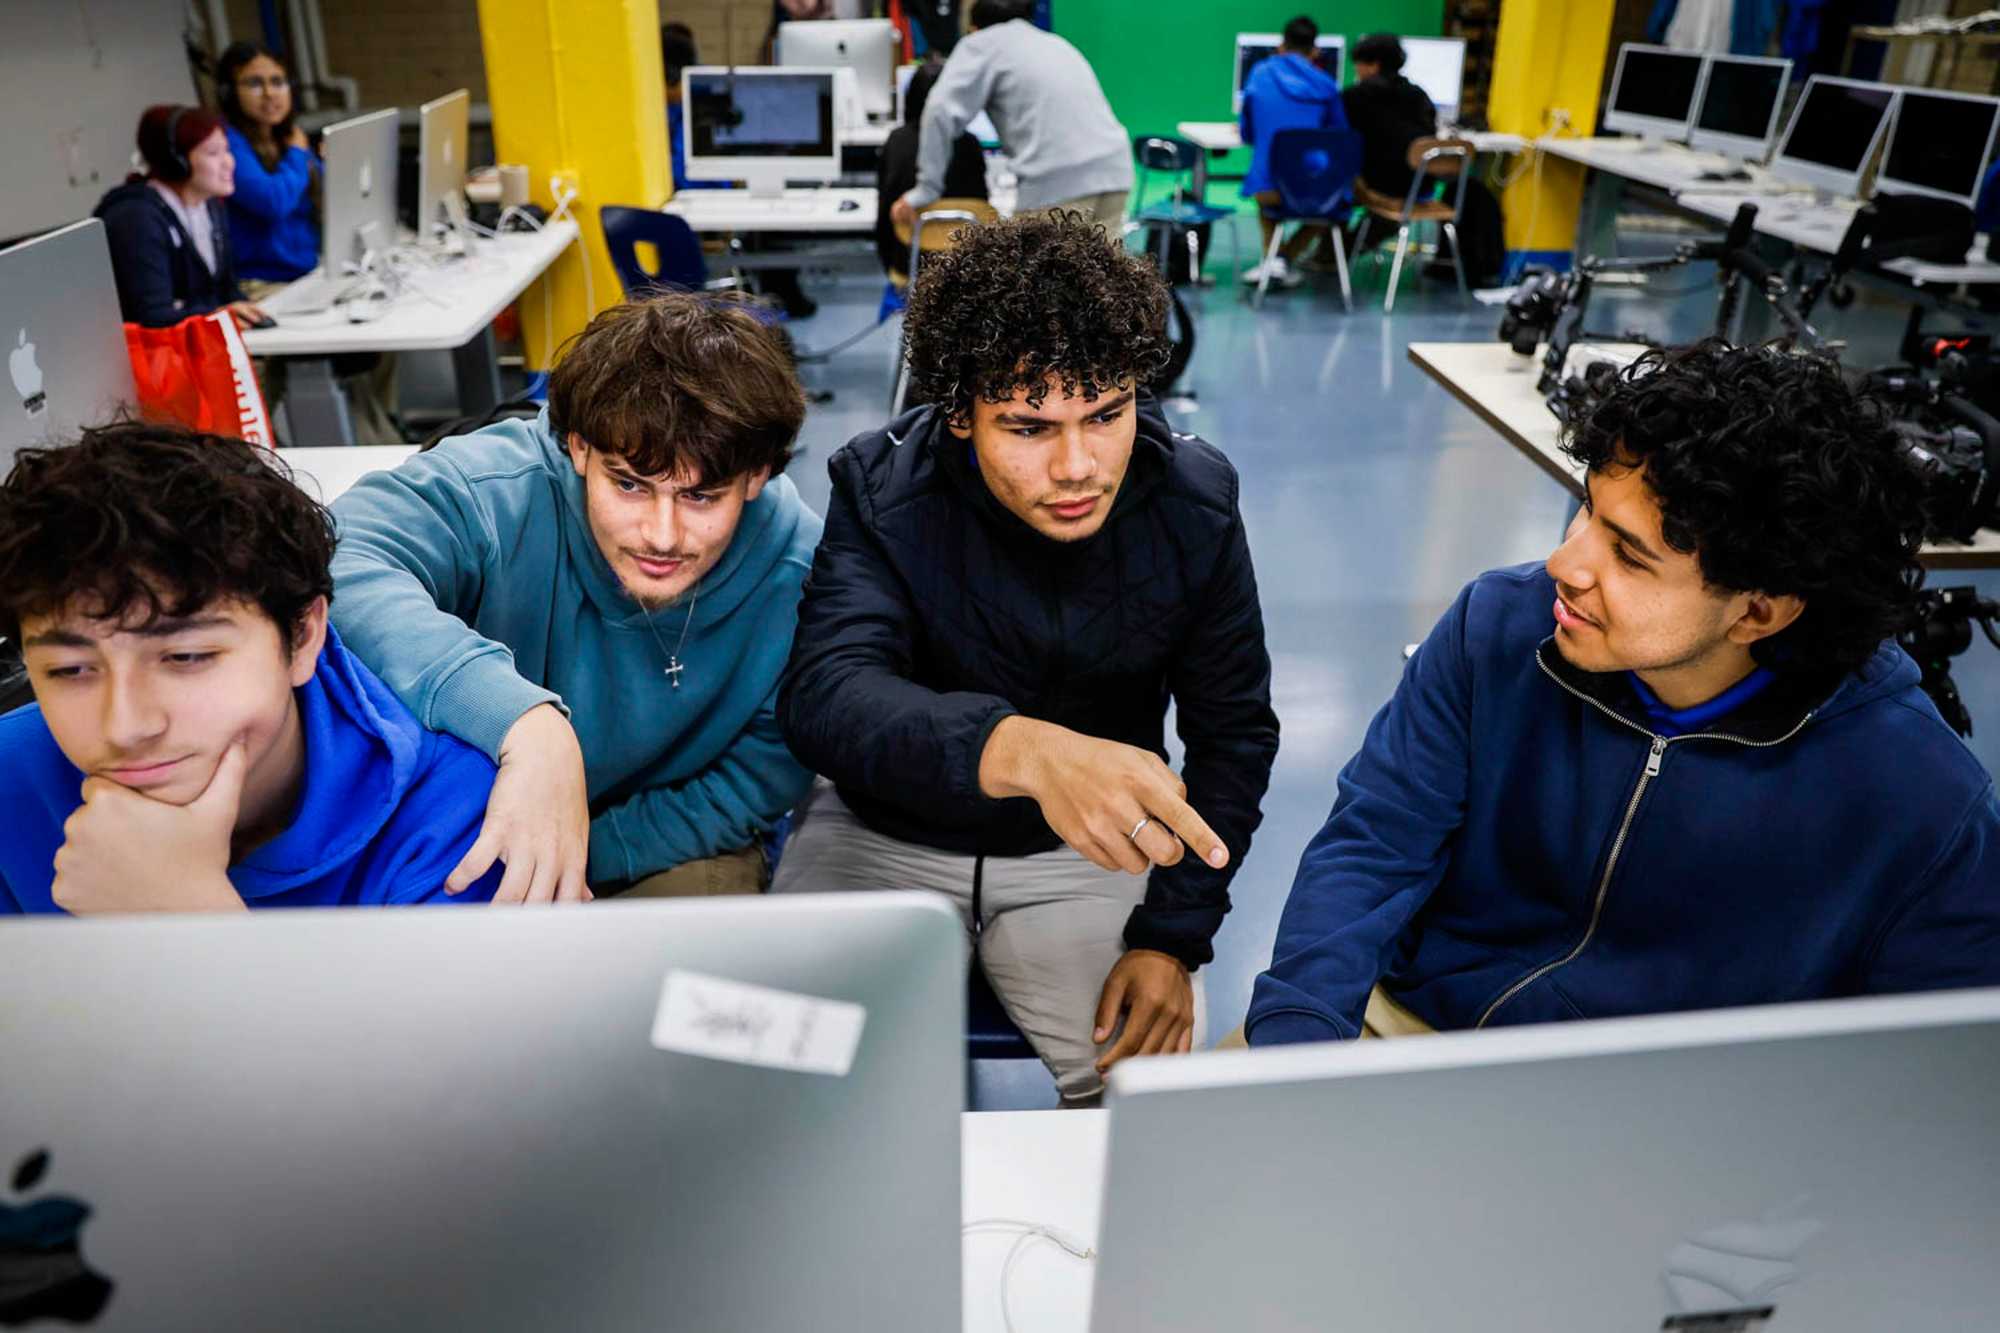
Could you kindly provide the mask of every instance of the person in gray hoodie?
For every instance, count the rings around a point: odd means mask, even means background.
[[[941,198],[955,140],[983,109],[990,117],[1019,178],[1018,212],[1075,208],[1116,236],[1134,179],[1129,140],[1108,102],[1088,61],[1071,43],[1028,22],[1022,0],[975,0],[970,12],[971,33],[955,45],[922,116],[917,184],[894,204],[891,217],[900,225],[914,225],[916,212]]]

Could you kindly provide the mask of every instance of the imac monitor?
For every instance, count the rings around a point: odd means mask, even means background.
[[[965,132],[970,134],[985,147],[996,147],[1002,143],[996,127],[987,112],[981,110],[967,126]],[[899,125],[907,123],[906,102],[909,88],[918,69],[917,65],[901,65],[896,72],[896,120]]]
[[[1882,191],[1940,197],[1974,206],[1993,150],[1996,122],[2000,117],[2000,98],[1909,88],[1901,92],[1876,185]]]
[[[1660,47],[1629,43],[1621,47],[1610,96],[1602,122],[1605,129],[1648,139],[1668,140],[1685,139],[1693,116],[1704,64],[1703,55]]]
[[[106,1296],[92,1333],[229,1330],[540,1333],[555,1329],[813,1330],[831,1333],[957,1328],[961,1319],[960,1111],[963,1103],[966,951],[958,916],[925,894],[880,893],[599,904],[587,912],[427,907],[280,911],[225,918],[28,919],[0,924],[0,970],[10,993],[0,1024],[0,1326],[77,1312],[85,1291]]]
[[[1431,100],[1440,118],[1448,122],[1455,121],[1460,109],[1466,44],[1463,38],[1404,38],[1399,39],[1406,55],[1402,75],[1423,90]]]
[[[1829,194],[1858,198],[1861,180],[1875,154],[1891,118],[1898,90],[1878,83],[1813,74],[1795,108],[1771,166],[1774,176]]]
[[[684,158],[689,179],[744,180],[753,195],[780,195],[787,179],[833,181],[840,174],[841,138],[836,115],[836,70],[828,69],[691,67],[684,72]]]
[[[1240,33],[1236,34],[1232,107],[1240,113],[1244,88],[1256,65],[1278,53],[1282,42],[1281,33]],[[1345,44],[1343,35],[1322,33],[1317,40],[1313,63],[1324,71],[1338,83],[1342,82]]]
[[[69,440],[83,427],[112,420],[135,403],[136,394],[106,233],[101,220],[87,219],[0,251],[0,335],[8,373],[0,387],[0,478],[10,472],[15,454],[22,448]]]
[[[1199,1330],[1475,1330],[1479,1333],[1946,1333],[1991,1326],[2000,1303],[2000,990],[1964,991],[1134,1060],[1112,1071],[1092,1326],[1095,1333],[1194,1333]]]
[[[328,126],[323,139],[323,269],[329,277],[338,278],[361,264],[368,255],[387,251],[397,240],[397,207],[398,113],[393,107]]]
[[[895,111],[892,74],[898,62],[899,35],[893,22],[885,18],[780,23],[777,32],[776,63],[782,67],[849,68],[854,70],[862,114],[871,122],[887,122]]]
[[[420,106],[420,146],[416,227],[419,243],[428,240],[439,227],[459,228],[465,220],[463,184],[467,173],[470,97],[468,90],[460,89]]]
[[[1783,59],[1711,55],[1702,93],[1688,137],[1690,148],[1719,153],[1735,162],[1763,161],[1769,151],[1790,75],[1791,61]]]

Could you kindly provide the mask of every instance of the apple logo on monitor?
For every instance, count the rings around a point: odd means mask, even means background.
[[[358,176],[358,189],[360,194],[364,199],[372,195],[373,186],[372,173],[372,163],[364,158],[360,165]]]
[[[41,414],[46,409],[46,396],[43,390],[43,374],[36,361],[36,345],[28,340],[28,331],[24,328],[19,333],[16,346],[9,353],[9,371],[14,386],[21,398],[26,412],[32,416]]]
[[[92,1211],[80,1200],[54,1195],[14,1205],[0,1200],[0,1326],[15,1327],[46,1320],[80,1324],[94,1321],[107,1305],[116,1284],[87,1267],[80,1252],[81,1231]],[[14,1194],[21,1194],[35,1187],[47,1173],[51,1155],[45,1148],[31,1153],[16,1166],[12,1181]]]

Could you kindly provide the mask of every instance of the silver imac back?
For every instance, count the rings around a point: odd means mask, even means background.
[[[2000,989],[1157,1059],[1121,1066],[1110,1078],[1108,1157],[1092,1327],[1096,1333],[1476,1329],[1480,1333],[1950,1333],[1993,1326],[2000,1283]]]
[[[10,471],[14,456],[21,448],[72,439],[81,427],[106,422],[134,405],[136,393],[104,225],[90,218],[0,251],[0,333],[7,373],[0,390],[0,477]]]
[[[431,241],[442,228],[462,229],[466,219],[464,188],[468,165],[470,95],[467,89],[459,89],[421,105],[419,114],[420,136],[416,232],[419,243]]]
[[[323,267],[327,275],[337,279],[372,253],[384,253],[397,243],[397,188],[398,112],[393,107],[328,126],[323,139]]]
[[[883,894],[638,903],[563,910],[456,908],[278,912],[228,918],[0,923],[0,1326],[75,1314],[95,1297],[100,1330],[375,1330],[944,1329],[961,1318],[959,1111],[962,1103],[964,947],[958,918],[928,895]]]

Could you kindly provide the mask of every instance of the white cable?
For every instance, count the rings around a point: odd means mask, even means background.
[[[1020,1257],[1033,1242],[1041,1240],[1052,1244],[1073,1257],[1087,1262],[1096,1260],[1096,1251],[1074,1236],[1044,1224],[1009,1218],[986,1218],[964,1223],[961,1236],[986,1235],[1012,1235],[1016,1237],[1003,1263],[1000,1276],[1000,1303],[1005,1333],[1016,1333],[1010,1302],[1010,1288],[1012,1272]]]

